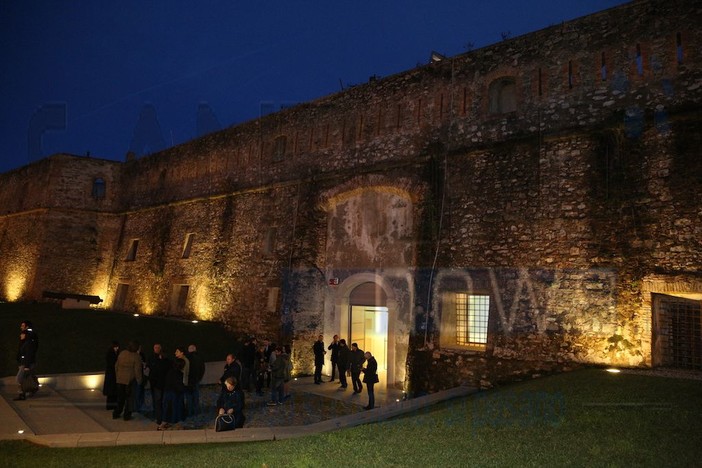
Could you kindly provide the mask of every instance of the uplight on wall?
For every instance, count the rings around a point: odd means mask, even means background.
[[[622,372],[618,369],[614,368],[610,368],[606,369],[606,372],[612,373],[616,374]]]

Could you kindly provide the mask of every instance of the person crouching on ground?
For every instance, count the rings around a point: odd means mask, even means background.
[[[243,393],[239,390],[236,389],[237,385],[237,379],[233,377],[228,377],[225,381],[224,386],[217,401],[218,415],[228,414],[233,416],[235,421],[235,427],[239,428],[243,427],[245,417],[243,412],[244,404]]]

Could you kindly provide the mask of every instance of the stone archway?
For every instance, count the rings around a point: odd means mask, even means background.
[[[370,308],[386,308],[387,315],[385,335],[387,339],[386,344],[386,355],[382,357],[386,366],[384,379],[378,385],[383,386],[393,386],[404,381],[404,367],[398,368],[397,342],[398,305],[393,290],[382,275],[368,272],[352,275],[339,285],[335,292],[334,299],[335,320],[331,324],[331,330],[327,330],[329,334],[338,334],[342,338],[347,339],[349,346],[351,342],[352,322],[353,307],[366,306]]]

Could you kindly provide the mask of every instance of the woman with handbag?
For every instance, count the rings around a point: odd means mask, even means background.
[[[231,430],[243,427],[245,419],[243,412],[244,401],[242,392],[236,389],[237,383],[237,379],[233,377],[229,377],[224,381],[225,388],[222,389],[217,402],[218,414],[215,423],[215,428],[216,432]]]
[[[366,385],[369,398],[368,405],[363,408],[369,410],[374,408],[374,385],[379,382],[377,371],[377,361],[368,350],[364,355],[367,363],[366,368],[361,371],[364,373],[363,381]]]

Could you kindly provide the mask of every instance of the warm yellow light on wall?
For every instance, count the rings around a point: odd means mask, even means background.
[[[92,389],[96,388],[101,387],[103,379],[103,374],[93,374],[91,375],[86,375],[81,377],[81,382],[85,388]]]
[[[196,317],[200,320],[212,320],[214,315],[212,305],[209,300],[209,289],[205,286],[200,286],[197,291],[195,302],[195,310],[194,310]]]
[[[11,271],[8,275],[6,279],[5,296],[10,301],[15,301],[21,298],[25,292],[27,279],[27,275],[25,273],[21,273],[17,271]]]
[[[97,277],[93,283],[90,294],[100,297],[103,301],[90,307],[101,308],[106,306],[107,301],[106,301],[108,290],[108,284],[107,275],[101,275],[101,277]]]
[[[153,298],[153,292],[150,288],[146,288],[141,291],[139,299],[139,311],[145,315],[151,315],[155,312],[156,308],[156,303]]]

